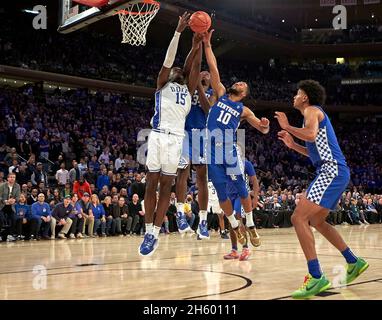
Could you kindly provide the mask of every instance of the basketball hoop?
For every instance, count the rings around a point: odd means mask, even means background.
[[[121,23],[121,27],[123,35],[122,43],[126,43],[138,46],[146,44],[146,33],[149,25],[151,21],[156,15],[160,7],[159,1],[151,0],[142,0],[132,3],[128,3],[125,9],[117,11]]]

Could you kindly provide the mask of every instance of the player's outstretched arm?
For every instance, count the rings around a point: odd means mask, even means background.
[[[211,106],[209,100],[206,95],[205,92],[204,88],[200,80],[200,78],[198,84],[197,88],[199,99],[200,104],[203,110],[207,115]]]
[[[217,61],[215,56],[212,50],[211,41],[211,37],[214,31],[213,29],[207,33],[204,37],[203,41],[204,43],[204,47],[207,63],[209,67],[211,76],[211,84],[212,88],[216,93],[218,97],[219,98],[225,94],[226,90],[224,86],[221,82],[220,76],[217,65]]]
[[[168,78],[172,67],[175,60],[175,57],[177,52],[180,35],[185,29],[187,27],[190,14],[186,12],[179,18],[178,25],[176,29],[175,33],[169,45],[163,65],[159,73],[157,80],[157,90],[159,90],[168,82]]]
[[[201,62],[202,60],[202,48],[201,43],[203,38],[203,34],[194,34],[193,42],[195,42],[195,44],[198,48],[195,55],[190,72],[187,83],[188,83],[188,88],[191,95],[194,93],[200,81]]]
[[[196,56],[196,54],[199,54],[199,50],[201,43],[202,37],[204,36],[200,35],[197,35],[195,32],[193,38],[192,43],[192,47],[189,53],[186,58],[185,63],[183,68],[185,76],[188,77],[190,73],[192,66],[194,60]],[[201,55],[203,53],[201,52],[200,52]]]
[[[305,124],[303,128],[299,128],[291,126],[284,112],[275,112],[275,117],[278,121],[281,128],[301,140],[309,142],[314,142],[316,138],[318,132],[320,117],[323,116],[322,112],[318,109],[314,107],[309,107],[304,111],[304,116]]]
[[[261,118],[261,120],[255,116],[253,112],[247,107],[244,107],[244,109],[241,118],[242,120],[246,120],[250,125],[260,131],[261,133],[266,134],[269,132],[269,120],[266,118]]]
[[[308,156],[308,153],[307,148],[301,145],[297,144],[294,140],[293,136],[286,131],[285,130],[281,130],[283,131],[278,132],[278,139],[284,142],[284,143],[288,148],[292,149],[305,156]]]

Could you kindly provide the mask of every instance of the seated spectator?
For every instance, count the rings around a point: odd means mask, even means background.
[[[89,193],[91,196],[92,192],[90,188],[90,184],[87,181],[85,177],[85,175],[81,175],[79,179],[80,180],[76,180],[73,185],[73,193],[78,195],[79,199],[83,199],[82,198],[85,192]]]
[[[15,234],[15,204],[19,201],[20,193],[20,185],[16,183],[16,173],[9,173],[7,177],[7,182],[0,184],[0,232],[3,227],[5,221],[7,221],[8,228],[7,233],[7,239],[10,241],[14,241],[16,240],[11,233]],[[2,235],[1,238],[5,238]]]
[[[108,186],[104,185],[101,190],[101,191],[98,196],[101,202],[102,201],[106,198],[106,197],[111,195],[112,196],[116,195],[114,194],[112,195],[109,191],[109,190]]]
[[[62,239],[66,239],[66,234],[70,231],[72,223],[70,216],[73,210],[73,206],[71,204],[71,196],[66,196],[63,201],[63,202],[57,204],[54,208],[52,212],[52,221],[53,219],[55,225],[54,227],[58,226],[62,227],[62,228],[58,235],[58,238]],[[74,239],[75,237],[73,233],[71,233],[70,236],[71,239]],[[54,237],[55,233],[53,231],[52,233],[52,237]]]
[[[139,198],[137,194],[132,195],[132,202],[131,200],[128,204],[128,211],[129,215],[128,216],[127,229],[127,233],[128,235],[132,235],[136,229],[140,219],[143,215],[143,212],[141,204],[139,201]]]
[[[27,202],[30,206],[36,202],[38,201],[38,190],[37,188],[33,188],[29,197],[28,198]]]
[[[54,208],[57,204],[62,202],[62,197],[61,197],[59,189],[54,189],[53,194],[47,196],[47,201],[51,207],[52,208]]]
[[[357,204],[357,200],[353,198],[351,198],[350,204],[351,202],[350,208],[351,220],[353,224],[361,224],[360,219],[360,212],[359,208]]]
[[[94,193],[91,197],[91,202],[89,210],[89,214],[91,213],[94,217],[94,225],[93,236],[96,237],[98,236],[98,229],[101,228],[101,233],[103,237],[106,237],[106,223],[105,212],[104,208],[100,202],[98,196]]]
[[[117,203],[114,203],[113,206],[112,212],[113,216],[112,233],[113,235],[118,234],[122,234],[122,226],[124,226],[125,230],[124,234],[127,235],[128,233],[129,221],[128,216],[129,218],[129,213],[127,205],[125,203],[125,198],[121,197],[119,197]],[[131,222],[130,224],[130,229],[131,227]]]
[[[373,203],[371,198],[367,200],[367,204],[365,210],[365,214],[367,218],[368,222],[369,220],[371,224],[377,223],[379,220],[379,214],[374,204]]]
[[[15,206],[15,211],[16,209],[15,216],[15,234],[12,236],[15,236],[17,240],[21,240],[24,238],[22,234],[23,225],[27,225],[27,219],[31,214],[31,209],[29,205],[27,205],[27,199],[25,194],[21,193],[18,201]]]
[[[184,205],[184,211],[188,225],[193,229],[194,221],[195,223],[196,214],[192,211],[192,207],[193,199],[192,195],[187,195],[186,202]]]
[[[104,206],[106,221],[106,235],[108,236],[112,235],[111,230],[112,232],[113,216],[113,207],[111,202],[111,198],[112,197],[108,196],[102,201],[103,208]]]
[[[38,241],[39,237],[39,231],[41,231],[43,239],[55,239],[55,231],[56,221],[52,218],[51,211],[49,204],[45,202],[45,195],[41,192],[38,196],[38,201],[32,204],[31,209],[32,215],[32,219],[37,222],[36,232],[35,236]],[[51,231],[51,237],[49,238],[49,231]]]
[[[97,179],[97,183],[96,185],[98,190],[103,190],[103,187],[106,186],[107,186],[108,189],[110,186],[110,179],[107,172],[107,169],[102,169],[102,173]]]
[[[70,238],[74,238],[75,237],[80,239],[84,238],[83,233],[82,235],[85,220],[83,215],[82,212],[82,208],[79,202],[79,200],[77,194],[73,194],[71,198],[72,211],[69,217],[72,221],[72,223],[70,233]]]
[[[64,198],[69,195],[71,195],[72,191],[71,188],[70,183],[66,183],[64,188],[61,193],[61,197]]]
[[[88,226],[88,236],[93,237],[94,225],[94,216],[92,212],[90,210],[91,203],[90,202],[90,195],[86,192],[85,192],[81,200],[78,201],[79,204],[81,209],[81,215],[83,216],[84,220],[83,228],[82,230],[82,234],[85,235],[86,226]]]
[[[31,176],[31,180],[33,185],[35,186],[39,186],[41,182],[43,183],[44,187],[48,187],[48,176],[46,171],[44,170],[41,162],[38,162],[34,171]]]
[[[55,177],[57,181],[59,190],[63,190],[64,189],[66,184],[69,183],[69,171],[65,169],[65,163],[61,163],[60,165],[60,169],[56,172]]]

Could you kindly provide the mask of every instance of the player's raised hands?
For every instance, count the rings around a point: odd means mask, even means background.
[[[295,142],[293,137],[287,131],[283,130],[279,132],[278,133],[278,139],[284,142],[284,144],[291,149]]]
[[[289,122],[287,118],[285,113],[283,112],[275,112],[275,117],[278,121],[280,126],[282,129],[285,129],[289,126]]]
[[[176,29],[176,31],[180,33],[183,32],[188,25],[188,24],[190,17],[190,13],[189,13],[186,11],[183,15],[179,17],[179,20],[178,25]]]
[[[212,35],[215,30],[213,29],[209,30],[211,31],[205,33],[203,39],[204,44],[209,44],[210,46],[211,42],[211,39]]]

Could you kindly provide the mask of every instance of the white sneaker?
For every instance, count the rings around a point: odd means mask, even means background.
[[[81,234],[83,233],[79,233],[76,235],[78,236],[76,237],[81,239],[85,237]]]
[[[58,238],[62,239],[66,239],[66,238],[65,234],[61,233],[59,233],[58,236]]]
[[[53,234],[50,238],[51,240],[55,240],[55,236]]]
[[[9,242],[16,241],[16,238],[11,235],[8,235],[7,238],[8,243]]]
[[[75,239],[75,236],[72,232],[69,237],[71,239]]]

